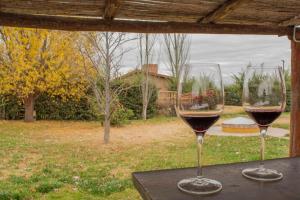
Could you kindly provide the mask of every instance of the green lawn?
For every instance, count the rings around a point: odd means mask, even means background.
[[[107,145],[102,145],[85,139],[97,134],[90,133],[86,130],[95,130],[99,125],[94,122],[77,122],[74,131],[86,133],[77,138],[72,138],[72,130],[62,137],[58,130],[72,122],[39,122],[32,124],[28,124],[21,122],[0,122],[0,200],[21,199],[95,199],[130,200],[139,199],[139,195],[133,187],[131,180],[131,172],[156,169],[188,167],[195,166],[196,152],[193,135],[187,133],[188,137],[174,136],[168,140],[139,143],[115,143]],[[205,140],[205,165],[255,160],[259,159],[259,139],[255,137],[225,137],[207,136]],[[288,156],[288,140],[268,137],[267,142],[266,159]],[[143,122],[134,122],[135,126],[141,126],[141,131],[145,123],[151,124],[172,122],[177,119],[165,119],[161,118]],[[121,128],[126,129],[126,126]]]

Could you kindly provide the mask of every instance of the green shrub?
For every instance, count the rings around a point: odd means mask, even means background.
[[[1,105],[0,110],[0,117],[3,119],[9,119],[14,120],[23,119],[24,117],[24,110],[22,102],[14,96],[12,95],[2,95],[4,96],[0,96]]]
[[[217,105],[220,101],[220,92],[216,91],[212,89],[212,90],[207,91],[205,96],[203,96],[203,100],[202,101],[208,104],[209,109],[216,109]]]
[[[46,94],[40,95],[36,102],[35,109],[37,113],[37,119],[49,120],[97,120],[98,116],[97,112],[98,113],[91,96],[83,97],[79,99],[70,99],[64,100],[59,97],[50,97]]]
[[[242,100],[243,86],[246,73],[246,71],[242,71],[236,74],[232,74],[231,77],[233,81],[233,83],[224,87],[225,97],[225,105],[229,105],[240,106],[242,105]],[[248,68],[250,65],[249,63]]]
[[[123,91],[119,96],[119,100],[122,105],[128,109],[129,109],[133,111],[133,116],[129,119],[141,119],[143,105],[142,100],[142,90],[141,85],[137,84],[139,83],[135,83],[129,87],[128,88],[128,89]],[[149,87],[151,91],[153,91],[149,99],[149,101],[147,111],[147,118],[151,118],[154,117],[157,111],[156,100],[157,102],[157,89],[154,84],[150,84]]]
[[[99,117],[95,104],[91,95],[87,94],[88,95],[79,99],[68,99],[64,100],[59,97],[53,97],[46,94],[42,94],[35,100],[35,108],[37,116],[35,117],[39,120],[97,120]],[[2,104],[0,108],[0,117],[4,119],[11,120],[18,120],[24,118],[24,107],[22,102],[12,95],[4,96],[0,97],[0,99],[5,99],[5,103]]]
[[[240,106],[242,105],[242,91],[239,86],[235,84],[230,84],[232,85],[225,86],[224,90],[225,92],[225,105],[229,105]]]
[[[232,75],[232,78],[234,82],[232,84],[225,86],[225,105],[235,105],[239,106],[242,105],[242,100],[243,84],[245,76],[245,72],[243,71],[236,75]],[[284,74],[285,78],[286,90],[286,109],[285,111],[289,112],[291,108],[291,78],[290,71],[286,70],[285,70]]]
[[[286,70],[285,71],[284,76],[285,74],[286,88],[286,112],[290,112],[291,110],[291,76],[290,71]]]
[[[79,99],[63,99],[59,97],[54,97],[44,93],[39,95],[35,102],[36,118],[38,120],[98,120],[103,121],[103,115],[102,118],[92,92],[90,90],[86,95]],[[121,125],[132,119],[140,119],[142,111],[142,95],[141,84],[136,83],[132,86],[127,84],[128,89],[122,91],[118,98],[119,102],[118,108],[111,118],[112,125],[120,126]],[[24,119],[24,106],[22,102],[13,95],[8,95],[6,96],[0,96],[0,118],[10,120],[17,120]],[[149,89],[153,91],[149,101],[147,112],[148,119],[149,118],[153,117],[156,113],[157,88],[151,84]],[[112,86],[118,87],[120,83],[116,83]],[[117,106],[114,105],[113,108]]]
[[[286,102],[286,106],[285,110],[286,112],[290,112],[291,110],[291,92],[290,88],[287,88],[286,99],[287,97]]]
[[[120,104],[115,107],[117,107],[115,111],[113,113],[111,117],[111,125],[116,126],[120,126],[127,123],[129,119],[131,119],[134,115],[133,111],[130,109],[124,107],[124,106]]]

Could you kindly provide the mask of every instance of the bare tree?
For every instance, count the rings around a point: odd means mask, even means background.
[[[149,68],[154,56],[154,51],[153,53],[155,43],[157,38],[157,36],[152,34],[153,35],[147,34],[140,34],[138,35],[139,41],[138,40],[139,52],[139,59],[142,72],[142,98],[143,96],[142,103],[142,116],[143,120],[147,120],[147,111],[150,98],[154,92],[152,87],[149,86],[150,82],[149,75]]]
[[[190,47],[190,39],[188,35],[186,34],[179,34],[173,33],[175,34],[165,34],[164,36],[164,40],[165,48],[167,59],[167,66],[168,66],[173,78],[172,88],[173,90],[177,90],[180,76],[182,71],[184,67],[188,67],[187,63],[188,63],[189,59]]]
[[[123,33],[97,32],[89,32],[87,33],[83,33],[79,41],[79,49],[81,53],[86,71],[86,75],[87,75],[89,79],[95,95],[98,106],[100,111],[104,113],[104,142],[108,144],[110,137],[110,125],[111,117],[117,106],[116,105],[118,102],[118,96],[125,88],[124,84],[112,85],[112,81],[116,81],[118,79],[121,66],[121,61],[125,53],[131,49],[124,49],[123,45],[127,42],[133,39],[128,37]],[[89,70],[91,66],[93,70]]]

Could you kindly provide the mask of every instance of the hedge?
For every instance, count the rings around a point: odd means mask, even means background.
[[[98,120],[99,116],[97,109],[92,101],[87,97],[83,97],[79,100],[71,99],[63,100],[59,97],[53,97],[49,95],[45,94],[41,94],[35,101],[36,119],[39,120]],[[5,103],[2,104],[0,111],[0,115],[2,119],[13,120],[24,119],[24,108],[23,103],[14,96],[10,95],[11,96],[1,97],[2,101],[5,99]]]
[[[142,102],[142,89],[141,85],[134,83],[132,85],[128,87],[128,89],[123,91],[119,96],[119,100],[122,105],[127,108],[133,111],[133,115],[131,119],[140,119],[142,118],[141,114],[142,114],[143,103]],[[147,118],[150,118],[156,115],[157,111],[156,100],[157,102],[157,89],[154,85],[150,84],[149,87],[152,92],[150,97],[147,109]]]

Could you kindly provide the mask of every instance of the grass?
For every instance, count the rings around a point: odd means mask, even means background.
[[[282,113],[282,114],[272,125],[272,127],[280,128],[289,130],[290,128],[290,113],[286,112],[287,113]]]
[[[169,117],[162,115],[158,115],[160,116],[157,116],[153,118],[147,119],[146,121],[140,120],[133,120],[129,123],[131,123],[139,125],[149,124],[156,123],[163,123],[170,122],[174,121],[178,119],[177,117]]]
[[[180,134],[162,141],[156,140],[148,142],[113,143],[108,145],[93,142],[87,139],[90,133],[86,130],[97,130],[99,125],[93,122],[38,122],[33,124],[11,121],[13,122],[0,122],[0,200],[41,199],[45,200],[52,199],[81,199],[102,200],[106,199],[117,200],[130,200],[141,199],[131,183],[131,172],[149,170],[186,167],[194,166],[196,162],[196,146],[192,134]],[[206,136],[205,141],[204,165],[249,161],[259,159],[259,139],[255,137],[226,137]],[[286,157],[288,153],[288,139],[267,137],[266,159]],[[150,126],[158,123],[162,125],[166,123],[177,123],[176,118],[165,118],[161,117],[144,122],[138,121],[119,129],[125,129],[130,126],[138,126],[142,132],[145,123]],[[70,123],[73,128],[63,135],[59,131],[60,129],[67,130],[63,128]],[[78,130],[80,138],[73,138],[72,133]]]

